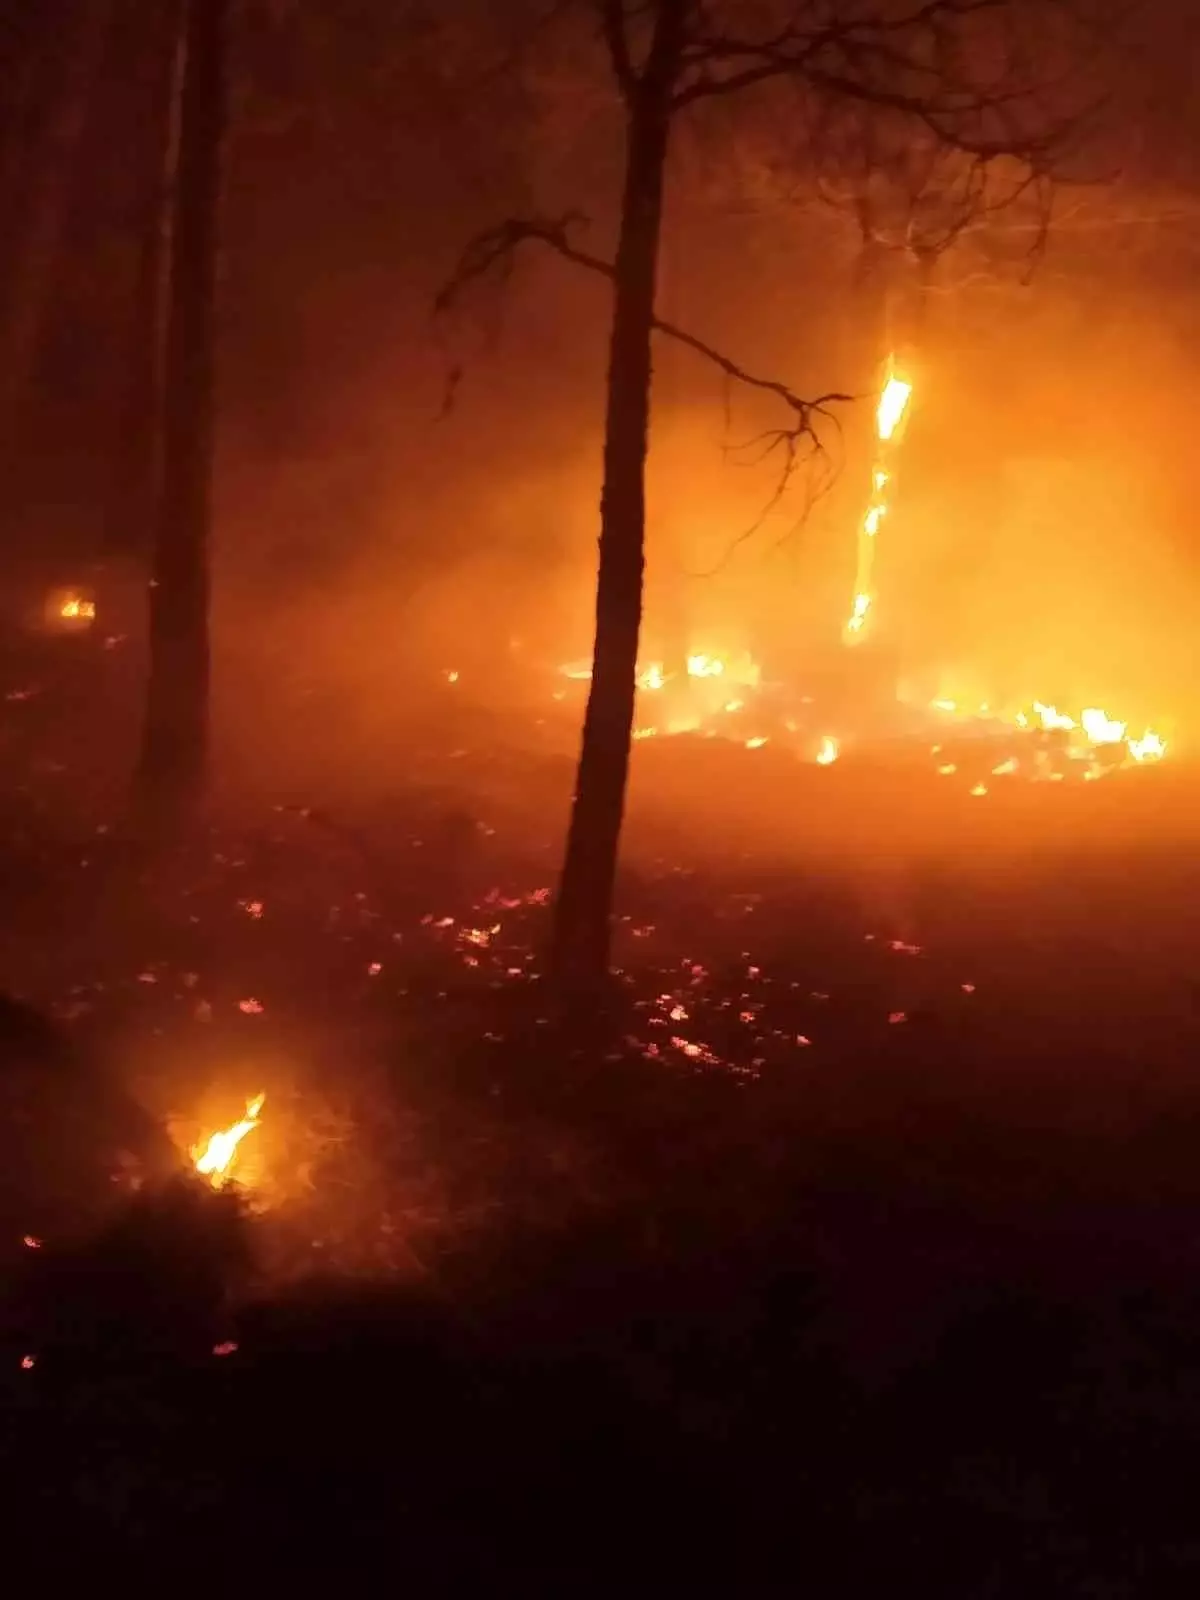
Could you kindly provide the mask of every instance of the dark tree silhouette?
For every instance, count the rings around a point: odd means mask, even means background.
[[[141,171],[137,199],[138,235],[126,325],[127,343],[123,377],[124,383],[108,501],[105,510],[104,546],[110,551],[133,550],[147,558],[152,546],[157,495],[161,479],[162,423],[166,309],[177,148],[180,75],[183,63],[179,0],[171,0],[144,18],[144,82],[142,90],[150,156]]]
[[[58,261],[78,152],[84,134],[112,17],[112,0],[79,0],[56,19],[36,15],[25,23],[26,37],[12,47],[11,70],[5,75],[6,115],[0,177],[5,207],[5,257],[0,275],[0,463],[9,471],[20,449],[19,428],[22,405],[31,383]]]
[[[1019,160],[1032,172],[1046,172],[1078,125],[1083,109],[1045,91],[1065,58],[1061,29],[1072,12],[1049,2],[1036,10],[1025,0],[865,0],[849,6],[816,5],[810,0],[767,0],[751,6],[731,0],[578,0],[600,26],[611,73],[625,110],[625,167],[615,259],[610,267],[569,248],[560,225],[510,223],[470,247],[450,287],[455,292],[526,238],[539,237],[574,259],[607,272],[613,280],[593,670],[566,851],[554,916],[550,967],[557,982],[573,994],[604,989],[608,976],[613,900],[633,727],[644,568],[645,468],[649,435],[653,332],[664,330],[653,309],[671,135],[682,113],[707,100],[772,89],[782,96],[778,114],[797,117],[844,105],[861,106],[899,132],[917,130],[934,145],[961,151],[982,167],[998,159]],[[812,407],[797,402],[804,435],[811,429]],[[1030,66],[1035,42],[1046,46],[1038,66]],[[793,402],[785,384],[764,384]],[[733,363],[717,357],[728,373],[742,377]],[[1051,11],[1061,32],[1046,31]],[[793,449],[800,434],[784,430]]]
[[[230,0],[188,0],[184,8],[176,159],[171,190],[169,268],[162,390],[161,480],[157,496],[150,595],[150,654],[142,744],[135,778],[134,813],[141,827],[168,837],[184,824],[202,798],[206,778],[209,728],[209,559],[214,433],[215,300],[222,152],[226,115],[226,32]]]

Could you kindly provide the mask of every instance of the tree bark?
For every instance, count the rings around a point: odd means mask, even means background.
[[[612,913],[635,708],[636,671],[643,604],[646,476],[652,369],[651,351],[656,283],[673,94],[680,70],[687,0],[660,0],[654,36],[646,64],[630,97],[624,189],[615,269],[613,315],[610,339],[593,668],[565,856],[555,907],[550,956],[551,976],[560,987],[575,993],[602,991],[608,979]]]
[[[184,59],[180,93],[178,154],[173,193],[162,425],[162,471],[156,518],[149,604],[149,662],[142,744],[135,780],[135,816],[142,825],[167,838],[181,830],[202,799],[207,767],[209,724],[209,560],[214,433],[215,298],[222,146],[225,120],[225,37],[229,0],[189,0],[184,13]]]
[[[146,113],[153,143],[145,177],[144,205],[130,295],[124,391],[115,442],[112,479],[104,515],[103,544],[107,553],[132,553],[147,560],[153,547],[154,521],[162,469],[162,413],[174,182],[178,157],[180,93],[184,56],[179,0],[147,19],[146,40],[151,80],[147,86]]]
[[[56,84],[46,86],[51,98],[40,133],[32,143],[30,170],[23,175],[22,193],[12,196],[18,216],[12,251],[8,261],[0,319],[0,468],[7,477],[20,454],[20,419],[22,402],[33,378],[47,302],[54,280],[71,190],[75,158],[87,124],[93,86],[98,75],[111,17],[111,0],[80,0],[65,34]],[[36,61],[29,64],[29,72],[37,71]]]

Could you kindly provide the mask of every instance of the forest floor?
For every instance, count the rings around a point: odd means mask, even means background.
[[[560,756],[498,739],[495,718],[440,715],[407,736],[404,771],[370,793],[358,782],[226,797],[211,834],[187,857],[135,887],[106,826],[79,724],[53,707],[21,726],[25,699],[8,702],[0,985],[56,1018],[83,1073],[107,1074],[163,1121],[180,1153],[265,1093],[262,1123],[242,1147],[238,1216],[159,1207],[153,1251],[121,1230],[131,1202],[112,1196],[88,1219],[55,1288],[67,1310],[21,1327],[4,1347],[9,1513],[52,1568],[257,1556],[266,1571],[350,1577],[385,1560],[428,1593],[459,1593],[469,1584],[551,1594],[717,1587],[863,1597],[906,1584],[930,1597],[1194,1594],[1200,1557],[1186,1475],[1200,1429],[1200,1283],[1199,872],[1190,832],[1200,777],[1182,765],[980,805],[924,777],[826,771],[677,739],[639,757],[618,940],[619,988],[604,1025],[583,1030],[546,995],[539,971],[569,771]],[[119,1279],[160,1273],[177,1317],[147,1324]],[[190,1297],[215,1250],[229,1295]]]

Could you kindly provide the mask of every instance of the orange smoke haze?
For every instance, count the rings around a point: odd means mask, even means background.
[[[366,332],[349,284],[314,316],[312,341],[360,351],[356,369],[332,365],[320,439],[270,462],[234,441],[225,455],[217,600],[219,715],[239,769],[302,783],[337,770],[347,784],[378,788],[404,775],[406,730],[430,716],[429,691],[453,670],[465,702],[514,709],[507,735],[519,743],[548,696],[546,673],[590,651],[597,528],[607,291],[553,257],[531,255],[503,292],[503,327],[495,342],[470,335],[455,406],[439,421],[448,359],[429,339],[428,298],[414,291],[393,308],[394,338],[349,340],[346,320]],[[1196,588],[1189,468],[1192,372],[1176,336],[1179,295],[1153,292],[1154,262],[1133,257],[1100,276],[1075,250],[1060,271],[1053,252],[1027,288],[1010,279],[933,296],[910,376],[915,386],[874,564],[873,639],[890,655],[896,680],[928,698],[1102,708],[1134,727],[1155,726],[1182,752],[1200,716],[1191,684],[1191,614]],[[825,455],[800,468],[776,502],[781,459],[746,443],[783,420],[770,398],[732,389],[693,355],[659,341],[650,469],[644,660],[699,651],[747,654],[796,693],[840,671],[840,637],[855,579],[856,541],[871,494],[873,416],[886,349],[841,250],[816,249],[806,227],[785,214],[772,224],[776,248],[748,254],[715,212],[677,223],[661,290],[664,312],[802,394],[842,388],[863,397],[824,429]],[[317,708],[336,713],[324,755],[312,735]],[[447,251],[470,227],[447,227]]]

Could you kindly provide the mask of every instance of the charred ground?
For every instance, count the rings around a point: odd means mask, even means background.
[[[24,660],[7,704],[5,983],[54,1023],[6,1015],[6,1078],[38,1085],[35,1153],[7,1210],[65,1204],[60,1236],[11,1244],[6,1343],[9,1513],[48,1565],[172,1561],[182,1547],[255,1555],[276,1572],[352,1573],[397,1558],[428,1593],[482,1582],[552,1592],[727,1582],[762,1590],[806,1580],[840,1596],[902,1580],[941,1595],[1190,1593],[1197,1556],[1181,1481],[1197,1418],[1187,1350],[1196,1333],[1194,904],[1187,815],[1196,779],[1183,763],[1068,790],[1022,790],[986,808],[923,774],[803,767],[763,751],[678,739],[640,753],[616,994],[603,1026],[582,1027],[546,994],[539,967],[569,764],[522,731],[446,697],[404,737],[405,775],[368,804],[337,789],[263,802],[236,795],[192,855],[149,869],[106,832],[102,767],[81,753],[105,734],[86,698],[96,674],[60,657],[56,676]],[[186,1175],[188,1141],[261,1090],[268,1105],[237,1192],[215,1194]],[[98,1172],[147,1111],[177,1157],[130,1197]]]

